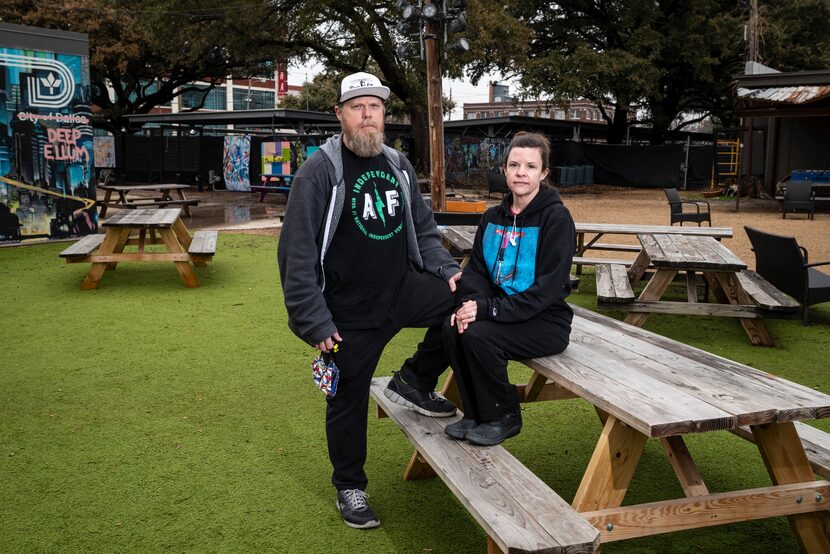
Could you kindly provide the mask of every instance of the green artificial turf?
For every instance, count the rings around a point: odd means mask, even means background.
[[[486,535],[439,479],[404,482],[400,477],[412,450],[401,432],[387,419],[369,418],[368,493],[384,524],[378,530],[358,531],[343,526],[335,509],[324,430],[324,399],[310,380],[310,362],[315,352],[288,332],[275,263],[276,240],[259,236],[221,234],[214,262],[196,270],[202,288],[185,289],[171,264],[124,264],[105,275],[98,290],[80,291],[87,264],[66,264],[57,257],[66,243],[0,249],[2,344],[0,371],[0,552],[415,552],[482,553]],[[740,325],[730,319],[652,316],[647,328],[830,393],[824,362],[828,357],[830,310],[817,308],[807,329],[797,321],[767,321],[776,348],[751,347]],[[524,431],[505,446],[567,500],[573,497],[600,430],[594,410],[581,400],[526,405]],[[607,553],[720,552],[743,553],[799,551],[786,519],[778,518],[607,545]],[[755,447],[727,433],[688,436],[688,443],[712,492],[770,484]],[[682,496],[658,442],[652,440],[635,475],[626,504]],[[412,352],[422,332],[406,329],[388,346],[377,373],[386,376]],[[572,302],[595,310],[593,275],[586,275]],[[528,371],[516,365],[511,370],[516,383],[527,378]]]

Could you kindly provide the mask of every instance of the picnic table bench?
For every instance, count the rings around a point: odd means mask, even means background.
[[[106,234],[87,235],[58,254],[69,263],[90,263],[91,267],[82,284],[82,289],[96,289],[106,270],[115,270],[119,262],[173,262],[186,287],[199,287],[199,282],[190,264],[203,267],[215,254],[218,231],[196,231],[192,238],[180,217],[182,209],[172,208],[157,210],[137,209],[133,211],[122,211],[103,222],[102,227],[106,228]],[[145,245],[165,244],[166,252],[145,252]],[[125,251],[126,246],[137,246],[137,251]]]
[[[181,207],[187,217],[191,216],[189,207],[198,205],[198,200],[186,198],[184,192],[190,186],[185,184],[169,183],[165,184],[115,185],[98,185],[99,189],[105,191],[104,199],[97,202],[101,209],[99,216],[104,218],[109,207],[125,209],[135,209],[153,207],[161,208],[176,207]],[[160,193],[156,196],[130,196],[137,192]],[[172,197],[171,192],[176,192],[177,198]],[[117,193],[117,198],[112,198],[113,193]]]
[[[517,388],[525,402],[580,397],[595,407],[603,428],[569,510],[550,485],[531,479],[522,463],[499,447],[477,447],[442,436],[446,421],[432,419],[391,406],[382,393],[386,380],[375,379],[371,390],[381,415],[389,415],[417,449],[406,469],[404,479],[423,478],[437,473],[487,532],[489,552],[590,552],[597,546],[584,522],[594,528],[602,544],[638,537],[778,516],[788,516],[803,552],[830,553],[830,481],[816,480],[810,463],[826,477],[830,472],[830,435],[797,422],[830,417],[830,395],[575,306],[570,346],[561,354],[523,361],[533,372],[529,382]],[[725,430],[753,439],[774,485],[729,492],[710,492],[683,438],[688,433],[704,434]],[[627,490],[648,439],[658,439],[684,492],[684,497],[622,507]],[[450,374],[443,389],[447,397],[459,404],[456,384]],[[741,468],[724,460],[715,471],[741,472]],[[523,541],[525,529],[530,529],[530,543]],[[552,432],[558,422],[550,421]]]

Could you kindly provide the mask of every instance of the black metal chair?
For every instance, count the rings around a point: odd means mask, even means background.
[[[673,225],[678,221],[682,227],[684,221],[696,222],[699,226],[705,221],[712,225],[711,221],[710,204],[706,201],[685,201],[681,199],[676,188],[665,188],[664,191],[670,206],[670,224]],[[689,204],[695,207],[695,211],[683,211],[683,204]]]
[[[807,249],[798,245],[795,238],[767,233],[745,225],[745,230],[752,244],[756,260],[756,272],[778,289],[800,302],[803,308],[803,325],[809,325],[808,312],[811,305],[830,301],[830,276],[816,269],[817,266],[830,265],[830,261],[813,263],[809,263]]]
[[[786,215],[788,211],[807,211],[810,219],[814,219],[815,203],[815,193],[813,189],[813,185],[811,181],[789,181],[786,185],[784,192],[782,206],[782,218],[786,220]]]
[[[495,192],[505,194],[510,192],[505,175],[501,173],[487,172],[488,192],[488,198]]]

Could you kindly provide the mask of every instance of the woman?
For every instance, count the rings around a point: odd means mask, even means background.
[[[471,260],[460,281],[460,306],[443,326],[443,337],[452,368],[459,385],[464,407],[464,418],[446,427],[446,433],[457,440],[465,439],[476,445],[495,445],[519,433],[522,425],[518,392],[508,379],[507,368],[508,360],[533,358],[562,352],[567,347],[573,313],[564,298],[570,293],[569,273],[576,247],[574,223],[557,190],[543,182],[548,175],[549,143],[542,135],[522,132],[517,134],[509,145],[504,170],[510,191],[500,205],[487,210],[477,230]]]

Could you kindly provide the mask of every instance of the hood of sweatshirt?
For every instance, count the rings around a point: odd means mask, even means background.
[[[562,204],[560,193],[556,189],[540,186],[539,191],[531,202],[518,216],[519,218],[528,217],[540,213],[554,204]],[[500,206],[501,210],[506,217],[513,218],[513,214],[510,207],[513,200],[513,193],[505,195]]]

